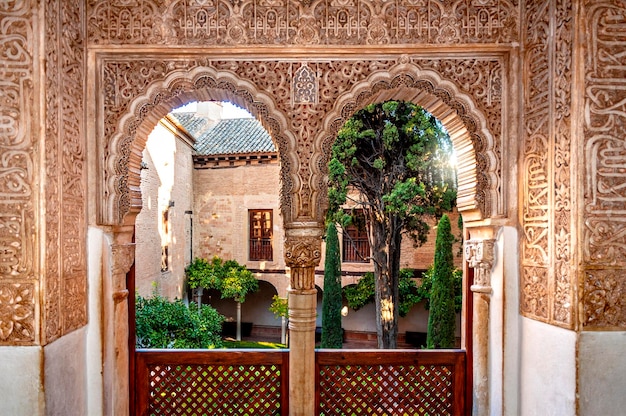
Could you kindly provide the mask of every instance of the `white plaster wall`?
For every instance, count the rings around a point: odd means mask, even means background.
[[[519,312],[519,250],[518,233],[514,227],[503,227],[498,237],[496,260],[498,267],[502,266],[503,280],[497,285],[502,287],[503,299],[500,300],[503,306],[501,322],[503,326],[499,335],[502,343],[502,349],[495,354],[501,356],[501,370],[499,370],[501,383],[492,385],[492,393],[495,401],[499,396],[499,401],[492,406],[493,414],[514,415],[519,415],[519,398],[520,334],[521,316]]]
[[[0,347],[0,416],[31,416],[44,414],[44,394],[42,385],[41,362],[43,356],[41,347]]]
[[[102,312],[102,258],[103,234],[102,230],[94,227],[89,227],[87,232],[88,242],[88,309],[89,320],[87,328],[86,353],[87,359],[87,389],[88,399],[87,408],[89,416],[98,416],[102,414],[103,406],[102,352],[101,326]]]
[[[515,227],[501,226],[495,238],[495,258],[492,270],[489,333],[489,374],[490,414],[495,416],[504,415],[518,415],[518,406],[519,348],[519,328],[520,324],[519,305],[519,271],[518,267],[519,253],[518,235]]]
[[[519,414],[531,416],[564,416],[576,414],[576,333],[571,331],[522,317],[521,324],[521,349]],[[584,414],[589,416],[602,414]]]
[[[60,338],[44,347],[44,357],[46,414],[50,415],[79,416],[85,416],[87,407],[86,342],[86,329],[83,327]]]
[[[626,414],[626,332],[581,332],[579,340],[579,399],[580,415],[620,416]]]

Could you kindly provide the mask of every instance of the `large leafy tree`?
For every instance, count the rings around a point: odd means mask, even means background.
[[[322,312],[322,325],[321,348],[342,348],[342,333],[341,311],[342,305],[341,276],[341,259],[339,249],[339,243],[337,229],[335,223],[330,221],[327,227],[326,238],[326,251],[324,273],[324,286]]]
[[[390,101],[380,104],[372,104],[357,112],[341,129],[333,146],[329,168],[329,209],[339,223],[344,224],[349,221],[341,207],[351,198],[351,205],[361,207],[365,214],[374,266],[378,348],[395,348],[397,344],[399,306],[399,287],[400,249],[403,233],[411,236],[417,246],[426,240],[428,230],[427,217],[452,208],[456,195],[452,185],[454,181],[450,169],[446,169],[451,148],[450,138],[436,118],[418,106],[405,102]]]
[[[448,215],[443,215],[438,224],[434,265],[430,303],[430,311],[428,325],[427,348],[453,348],[455,344],[455,327],[456,323],[454,277],[455,270],[453,262],[452,244],[454,240]]]

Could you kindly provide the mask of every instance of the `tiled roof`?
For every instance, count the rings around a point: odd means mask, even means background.
[[[175,113],[174,115],[185,129],[196,139],[195,149],[197,155],[215,155],[249,153],[258,153],[275,152],[276,150],[270,136],[257,120],[253,118],[223,119],[211,126],[206,118],[190,113]]]

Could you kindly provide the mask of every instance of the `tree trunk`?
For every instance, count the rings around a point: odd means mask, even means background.
[[[395,221],[391,219],[391,230],[387,229],[386,224],[380,221],[370,221],[372,228],[372,254],[374,259],[375,277],[375,300],[377,320],[377,330],[378,348],[387,349],[397,348],[398,323],[399,315],[399,264],[401,235],[400,230],[396,230]]]
[[[241,341],[241,302],[237,302],[237,310],[236,329],[236,339],[237,341]]]

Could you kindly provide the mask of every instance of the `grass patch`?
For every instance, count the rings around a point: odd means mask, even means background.
[[[282,349],[287,348],[286,345],[280,343],[264,342],[245,341],[223,340],[223,348],[230,349]]]

